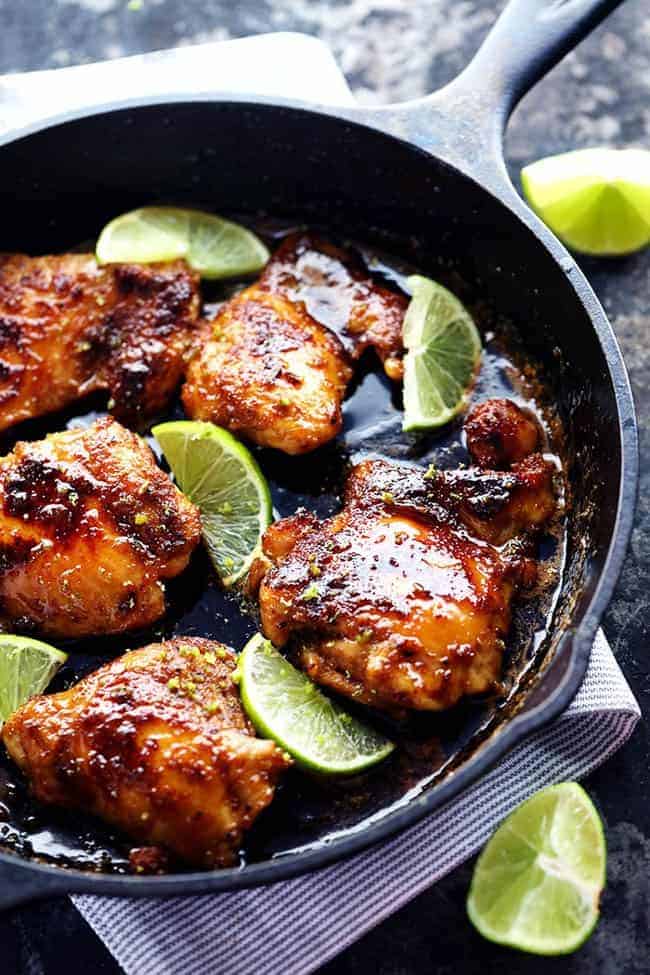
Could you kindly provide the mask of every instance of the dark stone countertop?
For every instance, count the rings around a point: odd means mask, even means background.
[[[337,0],[327,3],[301,0],[131,0],[1,0],[0,71],[54,67],[154,49],[276,30],[302,30],[319,36],[331,45],[358,96],[367,103],[404,99],[438,87],[466,63],[502,4],[480,0]],[[648,725],[641,724],[628,744],[585,782],[605,818],[609,851],[608,883],[600,926],[584,948],[569,959],[538,959],[495,948],[472,932],[463,907],[473,864],[465,865],[353,946],[323,970],[330,975],[366,970],[385,975],[425,972],[496,975],[506,968],[511,975],[587,975],[646,975],[650,967],[650,748]],[[595,144],[650,146],[650,10],[644,0],[630,0],[542,82],[517,110],[507,137],[508,158],[514,173],[525,162],[550,153]],[[615,326],[630,371],[639,413],[642,456],[641,494],[636,528],[623,575],[605,620],[605,630],[647,717],[650,713],[650,664],[648,660],[650,595],[650,255],[650,250],[622,261],[584,261],[584,268]],[[32,905],[0,918],[0,955],[3,972],[31,975],[62,975],[72,967],[116,975],[119,969],[67,900]]]

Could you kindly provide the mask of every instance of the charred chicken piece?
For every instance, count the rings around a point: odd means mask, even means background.
[[[151,624],[163,615],[165,608],[164,580],[182,573],[200,537],[199,511],[181,494],[160,468],[146,443],[111,418],[103,418],[88,427],[57,433],[35,443],[18,443],[12,452],[0,460],[0,626],[67,638],[118,633]]]
[[[106,389],[112,400],[111,410],[131,427],[162,411],[180,382],[197,324],[199,308],[198,276],[182,262],[152,265],[117,265],[98,267],[92,254],[69,254],[34,258],[19,254],[0,255],[0,431],[22,421],[58,410],[93,392]]]
[[[264,270],[259,282],[260,287],[272,293],[284,295],[293,302],[301,303],[310,316],[337,334],[353,359],[358,359],[367,348],[375,348],[389,377],[399,381],[403,375],[402,324],[408,304],[408,298],[381,285],[371,277],[361,259],[351,251],[340,248],[314,234],[298,233],[286,238]]]
[[[161,847],[188,862],[203,867],[220,867],[235,864],[244,833],[273,798],[275,785],[291,761],[273,742],[257,739],[243,711],[232,678],[236,655],[224,645],[203,639],[180,638],[127,653],[104,666],[65,692],[33,698],[11,716],[1,733],[10,755],[29,779],[34,795],[42,802],[89,811],[122,830],[139,843]],[[142,871],[153,861],[164,864],[164,857],[148,849],[135,851],[131,861]]]
[[[279,647],[289,644],[298,664],[317,682],[364,703],[389,710],[436,710],[453,706],[462,696],[492,690],[498,681],[514,594],[535,580],[535,563],[522,546],[495,547],[541,526],[554,513],[553,466],[539,455],[531,455],[507,473],[473,470],[448,472],[424,471],[382,461],[367,461],[355,467],[348,478],[343,511],[324,522],[304,512],[280,521],[266,531],[263,556],[251,569],[250,589],[258,592],[263,632]]]
[[[541,437],[541,431],[535,418],[508,399],[490,399],[475,406],[470,412],[465,422],[465,431],[468,450],[474,462],[484,468],[505,469],[527,457],[539,448]]]

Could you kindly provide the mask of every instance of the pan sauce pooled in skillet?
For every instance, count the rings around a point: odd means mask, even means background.
[[[135,425],[165,408],[181,380],[199,314],[198,276],[181,261],[167,264],[98,266],[92,254],[69,254],[33,258],[17,254],[0,256],[0,431],[17,423],[55,411],[97,390],[107,390],[113,402],[112,411],[126,424]]]
[[[261,445],[278,448],[290,454],[301,454],[327,443],[340,432],[342,424],[341,404],[353,373],[351,364],[366,348],[375,347],[390,378],[402,378],[402,354],[401,327],[408,299],[375,283],[354,256],[314,236],[304,234],[287,237],[268,264],[258,281],[226,303],[213,323],[213,335],[191,363],[183,393],[184,409],[194,419],[212,421]]]
[[[152,624],[165,613],[164,580],[183,572],[200,537],[199,511],[183,496],[157,464],[146,443],[108,416],[83,429],[72,429],[33,443],[18,443],[12,452],[0,460],[0,626],[66,638],[118,633]]]
[[[554,466],[534,452],[503,473],[475,468],[448,472],[407,468],[383,460],[366,461],[354,467],[347,481],[343,511],[324,522],[304,512],[271,525],[264,538],[264,557],[251,570],[250,589],[258,589],[263,633],[279,647],[291,642],[299,665],[317,682],[376,708],[436,710],[453,706],[462,696],[492,690],[499,678],[513,595],[535,579],[535,564],[522,544],[500,545],[544,524],[556,510],[552,482]],[[477,406],[467,425],[477,424],[482,417],[486,428],[502,414],[492,406]],[[504,409],[513,423],[518,421],[522,439],[529,437],[528,418],[512,404]]]
[[[10,755],[28,777],[34,794],[43,802],[91,811],[143,843],[160,845],[188,862],[208,868],[235,864],[244,833],[273,798],[276,782],[292,761],[271,741],[257,739],[242,709],[232,677],[236,657],[230,648],[206,639],[185,638],[132,651],[110,662],[63,693],[33,698],[12,715],[1,733]],[[136,870],[142,859],[141,851],[135,858]]]

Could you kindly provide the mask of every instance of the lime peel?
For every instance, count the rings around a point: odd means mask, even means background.
[[[236,673],[243,705],[251,721],[261,735],[270,738],[291,755],[299,766],[318,773],[339,775],[359,773],[387,757],[394,749],[393,744],[373,729],[359,721],[319,690],[307,676],[290,664],[268,640],[258,633],[247,643],[239,657]]]
[[[214,280],[244,276],[258,272],[269,259],[269,251],[259,238],[248,229],[214,214],[196,210],[173,207],[153,206],[140,208],[121,215],[110,222],[102,231],[96,244],[96,254],[99,264],[118,263],[150,263],[183,259],[204,278]]]
[[[43,642],[31,638],[9,634],[0,634],[0,727],[14,711],[31,697],[44,691],[56,673],[68,658],[67,654]]]
[[[589,797],[577,783],[562,783],[541,790],[519,806],[507,817],[486,845],[476,864],[467,904],[469,918],[483,936],[497,943],[540,955],[560,955],[572,953],[588,939],[598,921],[600,896],[605,882],[606,848],[601,819]]]
[[[262,535],[272,521],[272,503],[268,484],[252,454],[227,431],[211,423],[196,421],[172,421],[155,426],[152,431],[160,446],[180,488],[199,509],[205,545],[224,586],[230,587],[245,575],[258,552]]]
[[[479,366],[481,353],[481,339],[472,318],[458,299],[440,284],[423,276],[415,275],[407,279],[412,295],[403,324],[403,341],[406,351],[404,362],[404,411],[403,430],[408,431],[430,429],[444,425],[464,409]]]

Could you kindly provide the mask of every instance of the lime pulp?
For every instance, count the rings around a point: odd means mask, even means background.
[[[111,221],[102,231],[96,245],[96,255],[100,264],[117,263],[148,263],[183,259],[206,279],[222,279],[253,274],[260,270],[269,258],[268,250],[255,234],[244,227],[214,214],[195,210],[172,207],[155,206],[142,208],[125,213]]]
[[[593,931],[599,917],[599,899],[605,882],[606,848],[602,824],[598,813],[584,790],[577,783],[562,783],[541,790],[519,806],[500,826],[486,845],[476,864],[467,905],[469,917],[476,928],[489,940],[525,951],[542,955],[568,954],[580,947]]]
[[[249,717],[260,734],[273,740],[292,756],[300,766],[324,774],[350,774],[357,773],[381,761],[393,751],[394,746],[385,737],[353,717],[338,704],[320,691],[307,676],[291,665],[268,640],[258,634],[247,643],[239,658],[236,674],[239,681],[242,702]]]
[[[597,256],[620,256],[634,252],[650,243],[650,151],[638,149],[615,150],[607,148],[592,148],[544,158],[525,167],[521,172],[522,185],[526,199],[543,221],[573,250]]]
[[[268,485],[252,454],[227,431],[211,423],[195,421],[176,421],[157,425],[152,431],[162,450],[180,488],[199,509],[205,545],[224,586],[230,586],[244,576],[258,552],[262,535],[272,520],[272,504]]]
[[[464,408],[480,362],[481,340],[472,318],[457,298],[443,286],[425,277],[415,275],[407,279],[412,295],[403,323],[403,341],[407,351],[404,362],[404,431],[438,428],[448,422]]]
[[[31,697],[44,691],[56,673],[67,659],[66,654],[47,644],[30,638],[0,633],[0,727],[11,714]]]

